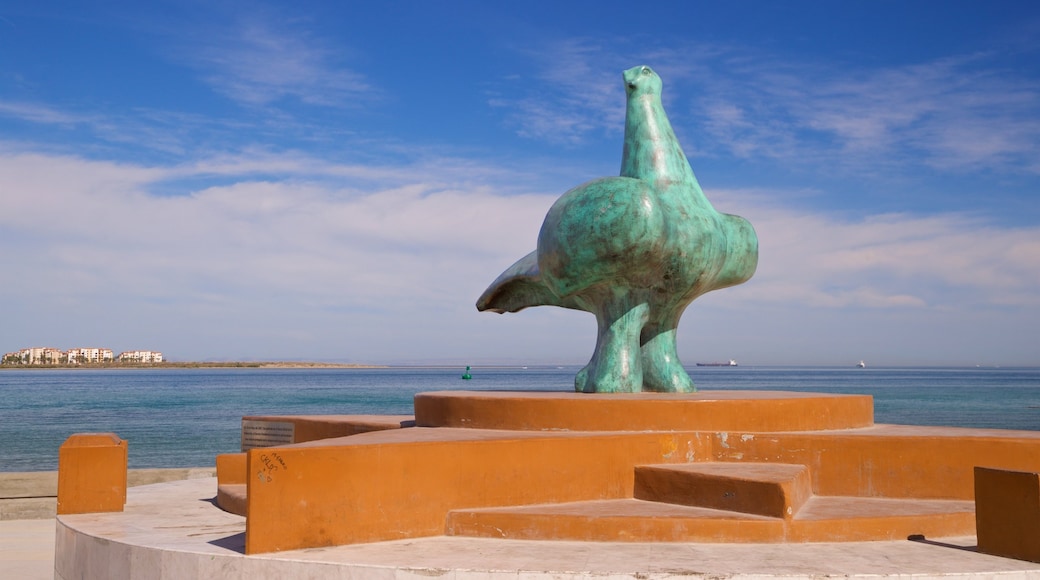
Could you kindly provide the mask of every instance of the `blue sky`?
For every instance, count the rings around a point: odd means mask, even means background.
[[[684,363],[735,358],[744,364],[1040,365],[1040,6],[1033,2],[656,2],[641,8],[630,2],[303,2],[296,5],[250,2],[7,2],[0,2],[0,257],[0,352],[35,346],[162,350],[172,360],[312,360],[367,363],[520,364],[585,363],[595,342],[595,320],[587,313],[541,307],[503,316],[475,311],[474,300],[501,271],[532,249],[545,211],[562,192],[590,179],[619,173],[624,118],[623,69],[651,65],[664,79],[664,105],[704,190],[717,209],[749,218],[760,236],[760,266],[751,282],[698,298],[685,313],[678,336]]]

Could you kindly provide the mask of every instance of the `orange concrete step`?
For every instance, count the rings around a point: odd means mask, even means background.
[[[795,518],[789,519],[633,499],[606,500],[450,511],[446,520],[446,535],[494,538],[544,540],[663,542],[810,542],[886,540],[903,539],[916,534],[934,537],[974,534],[974,509],[971,501],[889,499],[837,497],[812,497]]]
[[[614,541],[660,541],[727,542],[737,540],[743,542],[782,542],[784,537],[784,523],[783,519],[634,499],[614,499],[513,507],[454,510],[448,513],[445,534],[453,536],[538,540]]]
[[[812,483],[807,466],[798,464],[760,463],[705,462],[701,463],[635,466],[634,498],[639,499],[788,519],[792,518],[812,495]]]
[[[947,500],[904,498],[882,498],[839,496],[814,496],[807,501],[793,519],[788,522],[787,541],[796,542],[901,540],[913,535],[932,537],[975,535],[975,503],[969,500]]]
[[[217,506],[227,512],[245,517],[247,514],[247,487],[245,483],[218,484],[216,500]]]

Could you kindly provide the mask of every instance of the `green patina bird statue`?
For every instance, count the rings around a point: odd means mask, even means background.
[[[620,176],[591,180],[564,193],[547,212],[538,237],[536,249],[502,273],[476,301],[479,311],[515,312],[531,306],[552,305],[592,312],[598,320],[598,339],[591,361],[574,378],[577,392],[693,392],[697,389],[679,359],[676,348],[676,327],[687,305],[704,293],[746,282],[756,272],[759,242],[751,224],[741,217],[717,212],[704,196],[661,105],[661,78],[648,66],[639,66],[623,72],[627,98],[624,146]]]

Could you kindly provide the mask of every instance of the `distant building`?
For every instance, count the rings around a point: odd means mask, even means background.
[[[66,352],[66,361],[70,364],[88,364],[114,361],[113,350],[105,348],[74,348]]]
[[[48,347],[31,347],[14,352],[5,354],[3,358],[3,364],[23,364],[28,365],[59,364],[65,362],[65,353],[57,349]]]
[[[127,351],[118,355],[117,359],[119,362],[132,363],[158,363],[163,362],[163,355],[161,352],[153,351]]]
[[[65,351],[47,347],[34,347],[4,354],[0,360],[0,364],[7,365],[72,365],[110,363],[116,360],[126,363],[160,363],[164,361],[162,352],[145,350],[126,351],[114,358],[112,349],[91,347],[75,348]]]

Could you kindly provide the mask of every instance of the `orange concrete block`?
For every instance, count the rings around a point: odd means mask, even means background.
[[[974,467],[975,481],[976,521],[979,552],[1040,563],[1040,474],[1033,472],[1021,472],[981,467]]]
[[[677,462],[711,454],[700,437],[687,433],[576,434],[504,433],[472,429],[415,429],[359,435],[336,441],[357,441],[352,445],[312,445],[249,450],[248,455],[246,553],[254,553],[438,535],[445,531],[447,512],[455,508],[518,505],[632,497],[634,464]],[[442,440],[398,441],[403,437],[436,437]]]
[[[57,514],[67,514],[123,511],[126,500],[127,480],[127,441],[120,439],[115,433],[84,433],[71,435],[59,448]]]
[[[811,483],[808,469],[803,465],[768,463],[705,462],[681,465],[636,466],[634,496],[638,499],[731,511],[786,519],[790,519],[812,495]]]

